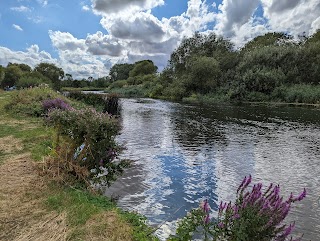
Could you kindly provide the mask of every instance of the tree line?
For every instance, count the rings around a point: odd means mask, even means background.
[[[179,100],[208,99],[220,101],[276,101],[320,103],[320,30],[310,37],[302,36],[296,39],[286,33],[269,33],[255,38],[239,49],[235,48],[231,41],[213,33],[207,34],[196,32],[192,37],[183,39],[179,46],[172,53],[166,67],[161,73],[157,73],[157,68],[151,60],[138,61],[132,64],[126,63],[114,64],[110,70],[109,75],[95,79],[91,77],[79,80],[73,79],[71,74],[65,74],[61,68],[49,63],[41,63],[33,69],[25,64],[15,64],[10,63],[5,67],[0,67],[0,83],[2,88],[14,85],[25,87],[36,85],[40,83],[47,83],[58,90],[62,87],[91,87],[106,88],[110,91],[123,93],[129,96],[143,96]]]

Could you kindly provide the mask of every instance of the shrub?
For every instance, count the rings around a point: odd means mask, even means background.
[[[63,98],[61,95],[53,91],[52,89],[44,87],[35,87],[37,88],[26,89],[20,90],[14,93],[5,108],[8,110],[19,114],[31,116],[40,116],[44,114],[44,110],[42,104],[42,102],[48,99]]]
[[[292,232],[294,227],[294,223],[287,225],[282,223],[290,211],[292,203],[302,200],[306,195],[305,188],[299,196],[295,197],[291,194],[286,200],[280,194],[280,189],[279,185],[270,184],[266,190],[262,192],[262,183],[254,184],[251,191],[247,191],[248,187],[251,182],[251,176],[244,178],[237,191],[237,198],[234,204],[221,202],[218,211],[218,215],[217,219],[210,219],[209,213],[210,209],[207,199],[202,203],[200,208],[192,210],[180,223],[177,230],[177,234],[169,240],[190,240],[195,232],[201,231],[205,240],[223,240],[238,241],[236,240],[250,241],[254,240],[265,241],[275,240],[279,241],[292,240],[288,238]],[[302,240],[300,238],[295,240]]]
[[[109,185],[122,173],[128,162],[124,160],[118,160],[117,157],[122,148],[115,143],[115,136],[118,134],[120,126],[117,120],[108,114],[98,112],[92,108],[86,108],[81,110],[69,109],[64,111],[59,109],[54,109],[50,111],[47,120],[48,124],[53,125],[57,130],[59,136],[65,137],[65,144],[61,145],[58,137],[56,150],[58,155],[60,150],[64,150],[64,156],[65,167],[69,173],[73,174],[81,181],[85,181],[88,185],[91,180],[102,181]]]
[[[52,109],[59,109],[66,110],[71,108],[71,106],[65,102],[65,101],[60,98],[55,98],[57,99],[49,99],[42,102],[42,106],[45,112],[46,112]]]
[[[119,97],[117,94],[111,93],[107,95],[105,94],[85,93],[83,93],[78,91],[74,91],[69,93],[69,97],[82,102],[86,104],[91,105],[97,109],[110,114],[114,115],[118,115],[119,113],[120,108],[119,101]]]

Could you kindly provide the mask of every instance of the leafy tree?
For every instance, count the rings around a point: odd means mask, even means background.
[[[155,74],[158,68],[154,65],[153,61],[149,60],[142,60],[144,61],[139,61],[134,64],[134,68],[130,71],[129,76],[132,77],[138,76],[140,75],[144,75]]]
[[[6,68],[5,69],[5,73],[4,78],[1,83],[1,87],[3,88],[7,86],[11,86],[9,87],[16,85],[16,84],[22,75],[23,73],[21,69],[18,66],[14,65],[10,65]]]
[[[186,76],[184,77],[186,90],[189,92],[198,92],[204,94],[214,90],[218,86],[219,78],[221,75],[221,73],[218,61],[214,57],[198,56],[200,57],[195,57],[190,60],[187,66]]]
[[[21,71],[29,73],[32,72],[32,68],[28,65],[27,64],[23,64],[13,63],[9,62],[7,67],[12,66],[16,66],[20,68],[21,70]]]
[[[50,79],[49,79],[38,72],[26,72],[24,73],[23,73],[19,80],[18,80],[16,84],[18,88],[25,88],[38,86],[42,84],[46,84],[50,85],[51,83]]]
[[[60,90],[61,84],[61,80],[62,80],[64,76],[64,70],[58,67],[53,64],[49,63],[41,63],[35,67],[34,71],[41,73],[41,74],[50,79],[53,85],[53,88],[56,90]]]
[[[0,65],[0,84],[2,87],[2,82],[5,76],[5,68],[4,67]]]
[[[242,51],[251,51],[257,48],[261,48],[269,46],[278,46],[288,42],[286,41],[292,39],[292,36],[282,33],[272,32],[274,33],[266,33],[265,35],[259,36],[256,37],[247,43],[245,45],[241,50]]]
[[[129,64],[125,63],[126,64],[117,64],[113,65],[109,72],[109,75],[111,79],[111,83],[112,82],[119,80],[124,80],[128,79],[129,75],[129,73],[134,67],[134,65],[133,64]]]

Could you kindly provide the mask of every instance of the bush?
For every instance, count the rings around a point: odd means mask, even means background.
[[[64,110],[71,109],[71,106],[65,102],[65,101],[60,98],[55,98],[57,99],[49,99],[42,102],[42,106],[45,112],[46,112],[52,109],[60,109]]]
[[[279,241],[292,240],[288,238],[292,232],[294,227],[294,223],[287,225],[283,223],[291,208],[292,203],[303,200],[307,194],[305,188],[302,193],[295,198],[292,193],[286,200],[280,194],[280,189],[279,185],[270,184],[266,190],[262,192],[262,183],[254,184],[251,191],[247,191],[248,187],[251,182],[251,176],[244,178],[237,191],[237,198],[234,204],[221,202],[218,211],[218,215],[217,219],[211,219],[209,214],[210,208],[207,199],[202,203],[199,208],[193,210],[184,218],[180,222],[175,236],[173,236],[168,240],[190,240],[196,232],[202,232],[204,240],[211,240],[250,241],[254,240],[265,241],[275,240]],[[300,238],[295,240],[302,240]]]
[[[10,102],[6,105],[6,109],[15,113],[31,116],[36,116],[36,117],[40,116],[44,114],[44,111],[42,102],[49,99],[63,98],[61,95],[53,91],[52,89],[44,87],[35,87],[37,88],[32,88],[28,89],[20,90],[14,93],[11,98]]]
[[[90,105],[101,111],[106,112],[113,115],[118,115],[119,113],[120,108],[119,101],[119,96],[116,94],[112,93],[107,95],[105,94],[85,93],[83,93],[78,91],[74,91],[69,93],[68,97],[69,97],[82,102],[86,104]]]
[[[92,108],[86,108],[81,110],[69,109],[66,110],[54,109],[48,113],[47,123],[54,126],[57,130],[59,138],[60,135],[65,138],[65,143],[61,145],[58,137],[56,150],[59,155],[63,154],[65,163],[64,168],[75,176],[81,181],[83,181],[89,185],[91,180],[95,180],[104,181],[108,186],[112,183],[128,164],[129,162],[117,160],[117,157],[122,148],[116,144],[115,137],[118,133],[120,128],[118,121],[106,113],[101,113]]]

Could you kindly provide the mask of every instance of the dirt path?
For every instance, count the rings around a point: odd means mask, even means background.
[[[43,182],[38,174],[37,168],[32,161],[29,153],[12,155],[0,165],[0,240],[3,241],[21,240],[25,241],[32,240],[66,240],[66,219],[64,214],[59,214],[52,212],[48,212],[43,205],[44,202],[42,193],[47,187]],[[1,145],[10,145],[5,138],[0,139]],[[17,145],[17,141],[11,141],[11,145]]]

